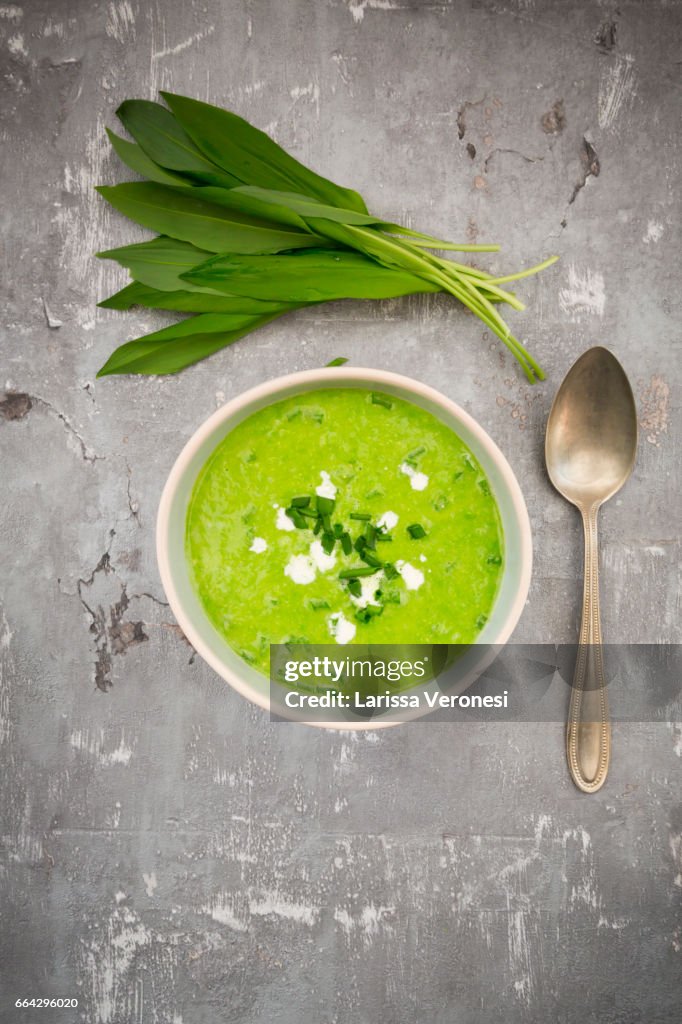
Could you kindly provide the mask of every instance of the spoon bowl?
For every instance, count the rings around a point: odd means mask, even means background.
[[[620,364],[612,353],[604,347],[594,347],[585,352],[575,363],[561,385],[551,410],[547,426],[545,455],[548,473],[555,488],[568,500],[580,508],[608,500],[623,486],[634,466],[637,443],[637,423],[635,403],[630,384]]]

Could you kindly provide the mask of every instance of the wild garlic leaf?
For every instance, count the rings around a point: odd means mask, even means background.
[[[100,186],[96,189],[114,207],[137,222],[159,233],[189,242],[199,247],[215,253],[224,251],[254,253],[272,252],[312,246],[316,241],[311,235],[290,230],[252,218],[247,215],[193,198],[191,189],[170,187],[150,182],[134,182],[113,186]]]
[[[209,356],[276,318],[280,314],[274,313],[266,316],[252,317],[239,328],[207,333],[189,333],[174,337],[159,337],[164,331],[141,337],[126,343],[116,349],[98,373],[98,377],[115,374],[135,373],[149,375],[175,373]],[[192,318],[192,322],[199,318]]]
[[[211,186],[198,185],[192,186],[185,184],[188,194],[193,198],[202,200],[242,214],[261,222],[274,223],[291,227],[299,231],[310,233],[309,229],[303,217],[284,203],[266,203],[259,199],[243,193],[240,189],[235,188],[227,189]]]
[[[380,221],[370,215],[331,206],[299,194],[249,186],[227,189],[211,186],[189,186],[184,184],[189,196],[256,218],[262,221],[288,225],[296,229],[311,233],[310,221],[313,217],[356,226],[379,225]],[[319,238],[316,245],[323,244],[323,240]]]
[[[218,185],[229,188],[241,182],[227,174],[204,156],[168,109],[159,103],[143,100],[128,100],[123,102],[116,112],[119,119],[129,133],[155,163],[166,169],[191,175],[207,184]]]
[[[198,334],[221,333],[237,330],[249,325],[254,319],[254,313],[236,313],[228,314],[204,313],[187,317],[145,336],[148,341],[169,341]]]
[[[117,310],[129,310],[135,305],[140,304],[139,296],[148,290],[145,286],[135,281],[133,281],[123,288],[98,303],[98,307],[103,308]]]
[[[149,287],[166,291],[189,290],[212,291],[182,281],[178,275],[206,261],[212,256],[208,251],[200,249],[186,242],[165,236],[160,236],[148,241],[103,251],[96,254],[98,258],[114,260],[128,269],[134,280]]]
[[[242,186],[229,190],[231,195],[238,195],[250,198],[259,204],[265,217],[270,206],[283,206],[296,213],[302,218],[319,217],[346,224],[357,225],[377,225],[381,220],[368,214],[348,209],[336,207],[297,193],[262,188],[254,186]]]
[[[357,252],[321,250],[277,255],[219,255],[181,275],[182,280],[202,286],[261,299],[301,302],[314,302],[345,298],[387,298],[418,292],[431,292],[440,290],[437,285],[404,271],[388,269]]]
[[[367,210],[361,196],[353,190],[341,187],[304,166],[265,134],[232,112],[180,95],[162,92],[162,96],[186,132],[209,159],[244,184],[298,192],[318,198],[324,202],[366,214]]]
[[[122,138],[107,128],[106,131],[109,139],[117,155],[124,164],[141,176],[154,182],[173,186],[182,185],[186,183],[183,177],[165,169],[154,163],[151,159],[139,145]]]
[[[147,308],[194,313],[213,313],[263,315],[273,312],[283,312],[294,307],[294,304],[262,301],[242,296],[232,296],[224,294],[185,290],[167,291],[151,288],[136,280],[121,290],[98,304],[102,308],[125,310],[137,305]]]

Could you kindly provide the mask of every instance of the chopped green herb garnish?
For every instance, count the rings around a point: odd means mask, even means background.
[[[383,567],[386,579],[391,580],[397,578],[399,575],[399,573],[395,566],[391,563],[385,563]]]
[[[309,495],[305,496],[294,497],[289,504],[293,507],[301,509],[309,506],[312,498]]]
[[[344,531],[343,528],[343,524],[338,522],[334,524],[333,532],[336,539],[340,539]]]
[[[348,589],[349,593],[356,597],[360,597],[362,593],[362,588],[360,583],[358,579],[350,579],[348,582]]]
[[[371,400],[372,404],[379,405],[384,407],[388,409],[392,409],[392,402],[384,395],[380,393],[372,392],[371,395]]]
[[[408,453],[408,459],[415,459],[426,452],[426,448],[423,446],[419,446]]]
[[[489,555],[487,559],[487,563],[493,565],[500,565],[502,561],[502,558],[500,554],[492,554],[494,555]]]
[[[360,554],[361,558],[370,565],[380,568],[382,564],[381,560],[368,549],[366,547]]]
[[[378,530],[376,533],[376,540],[379,542],[388,542],[392,541],[392,534],[384,532],[383,530]]]
[[[331,520],[329,514],[321,514],[321,519],[325,532],[333,535],[333,528],[331,524]]]
[[[426,536],[426,532],[420,524],[416,523],[408,526],[407,531],[413,539],[420,539]]]
[[[320,533],[323,527],[322,519],[318,517],[315,523],[314,530],[314,534],[317,535]]]
[[[351,555],[353,548],[352,541],[349,532],[344,532],[341,536],[341,542],[343,553],[346,555]]]
[[[362,566],[357,566],[346,570],[342,570],[339,574],[339,579],[346,580],[374,575],[378,570],[378,568],[367,565]]]
[[[316,506],[319,513],[323,515],[331,515],[335,506],[335,499],[319,495],[316,498]]]
[[[368,513],[350,513],[350,519],[360,521],[371,521],[372,516]]]
[[[371,499],[375,497],[381,497],[384,495],[384,491],[379,487],[374,487],[364,496],[368,499]]]
[[[304,529],[308,527],[307,518],[297,509],[289,506],[286,510],[286,514],[293,522],[297,529]]]
[[[367,623],[373,618],[380,616],[383,612],[383,605],[367,605],[367,606],[358,610],[355,615],[356,619],[363,623]]]
[[[353,546],[358,553],[360,553],[364,550],[367,545],[367,542],[365,537],[361,535],[355,541]]]
[[[314,610],[319,610],[330,609],[330,605],[326,600],[317,598],[311,598],[309,604],[310,602],[310,607]]]
[[[441,495],[432,503],[432,507],[437,511],[441,511],[445,509],[450,503],[448,497],[445,495]]]
[[[487,621],[487,615],[482,614],[477,617],[475,624],[477,629],[481,630],[486,623]]]
[[[377,531],[375,526],[371,523],[367,523],[365,530],[365,535],[366,543],[368,548],[375,549],[376,545],[376,539]]]
[[[325,554],[330,555],[333,550],[335,545],[336,539],[333,534],[326,532],[322,535],[321,543],[322,547]]]

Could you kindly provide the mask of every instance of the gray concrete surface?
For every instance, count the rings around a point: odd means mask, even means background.
[[[547,485],[541,459],[544,423],[554,390],[573,359],[592,342],[611,345],[634,382],[643,430],[636,473],[603,520],[604,626],[610,640],[679,641],[679,63],[682,17],[677,0],[420,2],[416,0],[237,1],[22,0],[1,6],[3,271],[0,550],[2,1021],[86,1021],[90,1024],[260,1024],[266,1022],[494,1024],[536,1021],[669,1024],[679,1020],[682,862],[681,725],[616,725],[613,770],[604,791],[585,799],[571,786],[564,765],[561,726],[413,726],[358,736],[274,724],[230,691],[188,649],[164,603],[154,559],[154,517],[163,480],[185,439],[222,401],[269,377],[346,355],[356,364],[393,368],[439,387],[479,418],[505,451],[526,493],[537,543],[533,585],[518,639],[568,641],[575,635],[579,604],[580,536],[576,515]],[[330,306],[292,316],[173,379],[94,379],[114,345],[164,320],[150,313],[98,313],[94,303],[123,281],[118,269],[92,260],[93,251],[144,236],[96,197],[92,185],[124,178],[103,134],[123,97],[151,97],[161,87],[232,106],[324,173],[361,190],[373,209],[433,232],[503,242],[505,252],[485,265],[512,269],[557,251],[560,265],[520,288],[529,310],[510,317],[549,373],[548,383],[532,389],[480,324],[444,297]],[[76,996],[78,1010],[17,1010],[17,997]],[[42,301],[63,326],[49,328]]]

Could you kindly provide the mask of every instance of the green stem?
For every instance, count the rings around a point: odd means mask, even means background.
[[[528,380],[533,383],[536,375],[541,379],[543,375],[541,369],[522,345],[511,333],[509,328],[490,302],[478,290],[478,283],[468,280],[466,275],[450,274],[444,275],[440,270],[449,269],[449,261],[441,261],[425,254],[422,259],[432,265],[433,270],[426,276],[454,296],[475,314],[509,349],[521,365]],[[404,246],[409,250],[409,245]],[[441,264],[446,264],[441,269]]]
[[[542,262],[524,270],[516,273],[502,276],[489,278],[486,283],[489,285],[496,285],[528,277],[537,273],[547,268],[555,263],[560,258],[556,255],[550,257]]]
[[[474,274],[470,274],[467,267],[448,260],[444,260],[426,253],[422,257],[455,279],[474,278],[477,287],[484,287],[501,301],[505,302],[520,312],[525,309],[525,305],[511,293],[497,287],[494,281],[490,276],[478,271]],[[457,271],[454,275],[453,270]]]
[[[544,374],[540,367],[523,345],[512,335],[508,326],[486,297],[481,293],[480,288],[488,288],[489,281],[471,281],[466,274],[450,274],[451,288],[446,288],[477,315],[510,350],[520,363],[529,381],[533,382],[535,377],[543,380]],[[493,287],[489,290],[504,301],[508,301],[507,293]],[[445,269],[449,269],[450,261],[437,261]],[[467,294],[467,298],[463,293],[463,288]]]
[[[528,380],[532,382],[537,378],[542,379],[543,375],[539,366],[516,338],[488,300],[477,289],[477,283],[488,285],[488,281],[477,282],[468,275],[456,272],[448,261],[441,261],[423,252],[414,253],[409,243],[388,237],[370,228],[355,226],[325,223],[316,219],[310,223],[312,230],[361,250],[389,268],[399,267],[431,281],[455,297],[480,318],[485,325],[509,348],[521,365]]]
[[[399,236],[403,235],[409,237],[414,245],[421,247],[446,251],[475,252],[496,252],[500,251],[500,245],[494,244],[452,243],[408,228],[401,225],[388,222],[377,222],[375,227],[385,233]]]

